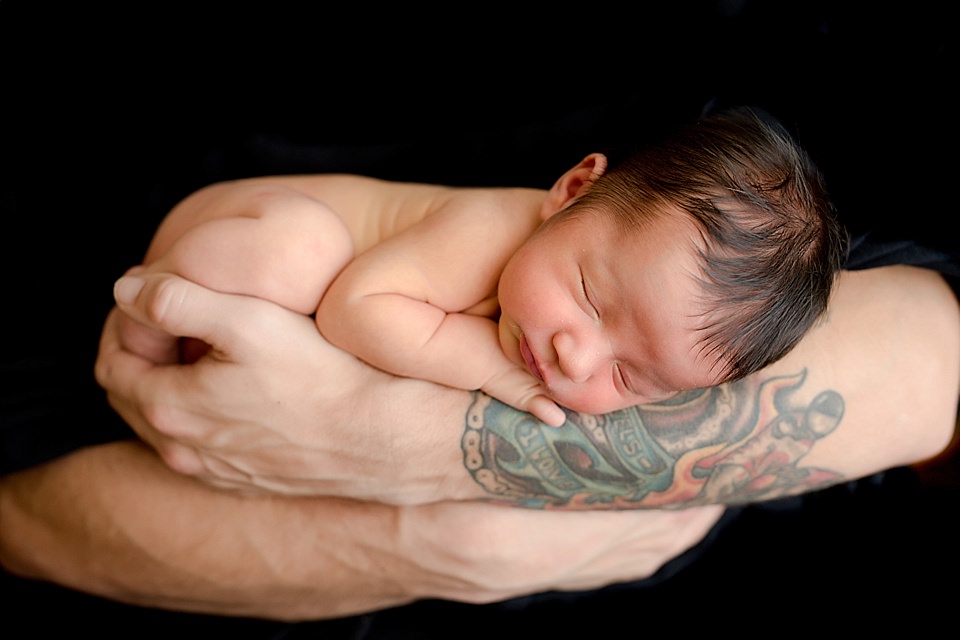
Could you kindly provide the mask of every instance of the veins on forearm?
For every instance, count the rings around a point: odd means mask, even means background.
[[[465,465],[475,479],[493,498],[529,508],[679,508],[714,503],[734,504],[769,499],[827,486],[843,480],[843,475],[826,469],[799,466],[816,441],[837,428],[844,414],[844,400],[836,391],[824,390],[806,405],[794,401],[795,392],[804,384],[805,371],[791,376],[766,377],[756,376],[735,383],[693,391],[660,403],[639,406],[599,416],[569,412],[566,425],[555,429],[480,393],[475,393],[462,442]]]

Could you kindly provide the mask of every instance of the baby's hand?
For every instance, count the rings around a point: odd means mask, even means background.
[[[564,410],[545,394],[538,380],[522,369],[515,367],[504,373],[497,375],[482,386],[481,390],[493,397],[519,410],[528,412],[546,424],[555,427],[562,426],[566,421],[566,414]]]
[[[526,404],[526,410],[543,422],[552,427],[559,427],[564,425],[567,419],[566,412],[550,398],[543,394],[532,397]],[[522,409],[524,407],[516,407]]]

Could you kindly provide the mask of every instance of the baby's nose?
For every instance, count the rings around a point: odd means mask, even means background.
[[[554,336],[553,343],[558,359],[558,365],[563,374],[571,381],[578,384],[586,382],[595,372],[599,364],[607,355],[600,340],[586,335],[575,336],[569,332],[559,332]]]

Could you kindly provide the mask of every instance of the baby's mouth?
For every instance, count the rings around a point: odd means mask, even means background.
[[[544,380],[543,375],[529,346],[524,336],[521,336],[519,345],[521,354],[526,364],[535,377],[542,381]]]

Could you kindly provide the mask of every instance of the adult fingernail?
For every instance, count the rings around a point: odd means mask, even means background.
[[[132,304],[143,287],[146,282],[141,278],[128,276],[124,276],[117,280],[114,287],[114,295],[116,302],[124,304]]]

